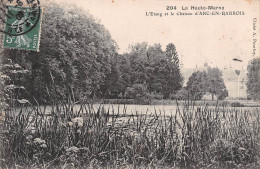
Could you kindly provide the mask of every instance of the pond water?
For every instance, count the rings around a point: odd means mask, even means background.
[[[114,111],[114,113],[119,113],[117,112],[128,114],[149,114],[157,113],[158,114],[164,114],[170,115],[172,112],[173,114],[176,112],[177,106],[175,105],[130,105],[110,104],[105,104],[101,105],[103,106],[105,110],[109,110],[110,112]],[[100,105],[96,104],[94,104],[93,107],[97,110]],[[180,109],[182,109],[182,106],[180,106]]]
[[[175,105],[133,105],[113,104],[94,104],[91,106],[87,105],[84,109],[83,107],[83,113],[90,109],[95,110],[94,112],[98,112],[97,111],[100,107],[104,108],[105,112],[109,112],[109,114],[119,114],[125,114],[129,115],[152,114],[170,115],[174,115],[179,108],[179,112],[183,112],[184,106],[182,105],[177,106]],[[233,110],[231,109],[245,110],[249,109],[252,110],[256,110],[257,108],[253,107],[236,107],[238,108],[232,107],[226,107],[225,110]],[[43,114],[50,114],[52,108],[51,106],[43,107],[45,106],[40,106],[41,111],[46,113]],[[74,112],[78,112],[81,108],[81,106],[79,105],[74,105],[73,110]],[[189,108],[192,112],[196,110],[196,109],[201,106],[194,106],[194,109],[191,105]],[[208,109],[215,109],[215,106],[208,106]],[[20,109],[16,109],[15,112],[18,113],[20,112]],[[32,110],[32,107],[28,108],[26,109]],[[206,106],[202,106],[203,110]],[[221,107],[219,107],[219,109],[224,109]],[[258,108],[258,112],[259,112],[259,108]],[[63,112],[62,110],[61,113]]]
[[[121,115],[121,113],[130,114],[152,114],[156,113],[157,114],[163,114],[168,115],[175,114],[177,109],[179,109],[180,112],[182,112],[184,107],[183,105],[175,106],[177,105],[131,105],[113,104],[102,104],[105,110],[113,111],[118,114],[118,110]],[[257,108],[253,107],[226,107],[225,110],[232,110],[236,109],[241,110],[248,110],[246,109],[254,110]],[[189,108],[191,111],[194,110],[195,110],[200,107],[205,108],[205,106],[194,106],[194,109],[191,105]],[[99,108],[100,104],[94,104],[93,106],[96,111]],[[208,106],[208,109],[215,109],[215,106]],[[219,107],[219,109],[223,109],[223,107]]]
[[[83,113],[85,113],[87,108],[88,111],[90,109],[95,111],[96,113],[99,108],[103,108],[107,113],[109,110],[109,114],[118,114],[125,114],[129,115],[134,114],[134,115],[139,114],[155,114],[153,113],[160,114],[164,114],[168,115],[176,113],[177,106],[175,105],[135,105],[111,104],[93,104],[92,106],[88,105],[85,105],[87,106],[83,108]],[[45,114],[51,114],[49,113],[53,110],[52,106],[48,106],[44,107],[45,106],[40,106],[39,109],[40,114],[44,113]],[[74,105],[73,107],[73,111],[76,112],[78,112],[81,108],[81,106],[79,105]],[[27,111],[32,111],[33,108],[31,107],[27,107],[27,108],[23,108],[23,112],[27,109]],[[19,108],[18,108],[13,111],[17,114],[19,113],[21,109]],[[184,106],[179,106],[179,108],[182,112],[182,107]],[[65,111],[62,109],[65,107],[61,107],[61,112]]]

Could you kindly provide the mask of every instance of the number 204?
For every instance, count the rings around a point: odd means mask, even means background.
[[[176,6],[166,6],[166,10],[176,10]]]

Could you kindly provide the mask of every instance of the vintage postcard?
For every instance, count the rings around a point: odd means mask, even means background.
[[[260,0],[84,0],[0,0],[0,7],[0,160],[0,168],[122,168],[231,169],[260,168]]]

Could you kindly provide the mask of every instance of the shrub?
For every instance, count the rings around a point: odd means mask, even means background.
[[[222,101],[220,102],[219,103],[219,107],[223,107],[224,106],[225,107],[231,104],[227,101]]]
[[[126,92],[126,97],[132,99],[136,100],[135,101],[135,103],[140,104],[149,104],[151,102],[151,98],[147,88],[145,85],[141,84],[134,84],[133,87],[127,87]]]
[[[244,104],[243,104],[239,102],[232,102],[231,105],[231,107],[244,107]]]
[[[224,100],[227,96],[228,98],[228,92],[225,88],[224,90],[220,91],[218,96],[218,100]]]
[[[184,88],[183,88],[179,90],[178,90],[174,96],[174,99],[183,100],[184,100],[188,99],[188,90]]]
[[[160,100],[164,99],[163,98],[163,95],[159,93],[153,92],[149,94],[149,98]]]

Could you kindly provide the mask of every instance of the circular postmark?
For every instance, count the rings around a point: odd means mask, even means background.
[[[5,30],[4,33],[10,36],[19,36],[25,34],[29,32],[36,26],[40,19],[41,11],[40,7],[27,7],[11,6],[7,6],[7,11],[6,16],[7,18],[5,26]]]

